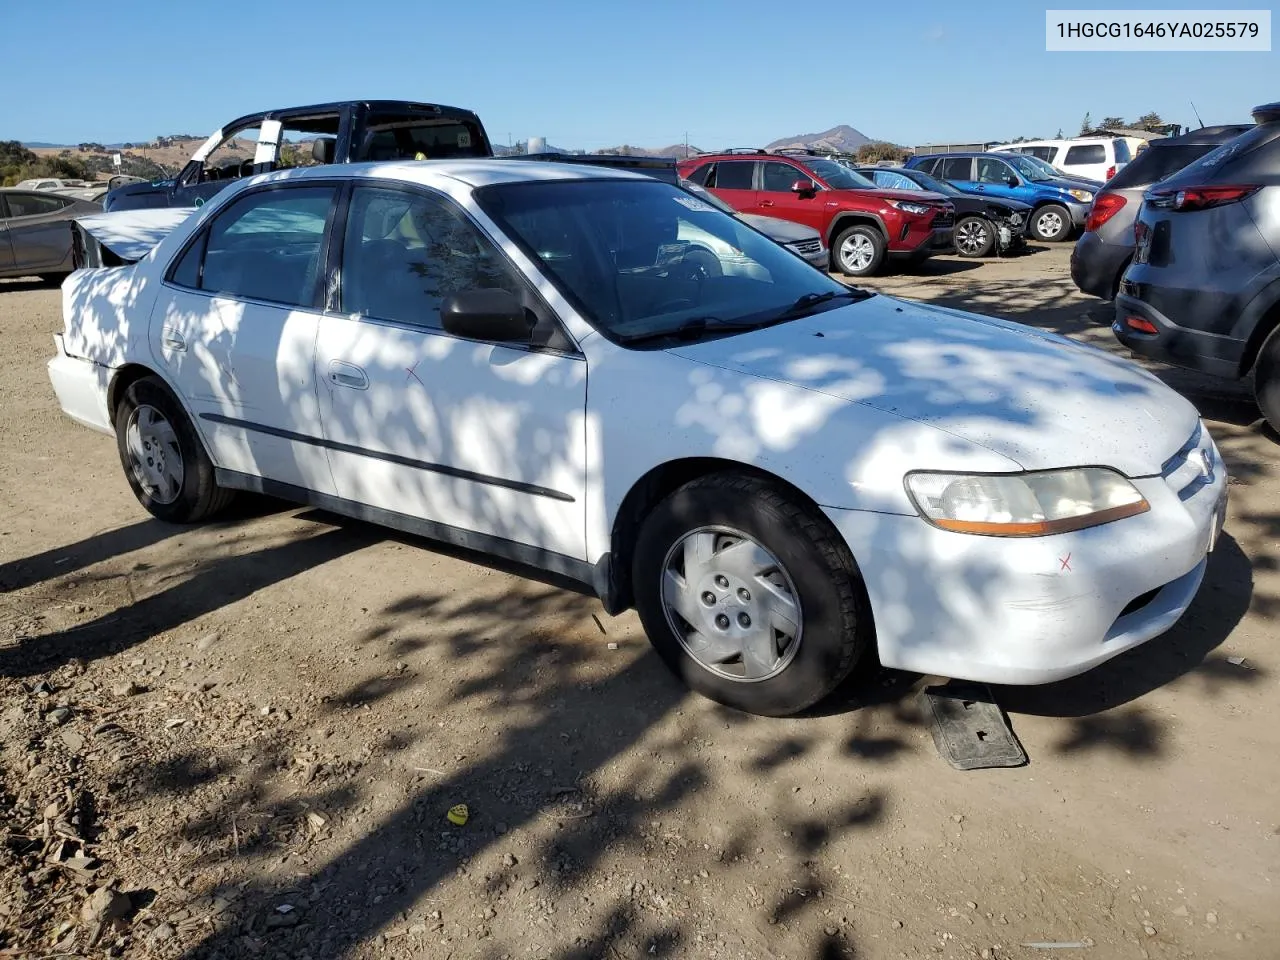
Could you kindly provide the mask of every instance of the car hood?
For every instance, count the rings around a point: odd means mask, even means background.
[[[686,359],[743,374],[791,384],[934,427],[998,453],[1027,471],[1093,464],[1113,467],[1132,477],[1156,474],[1197,428],[1198,414],[1190,403],[1137,365],[1098,349],[1016,323],[878,296],[798,320],[743,334],[672,348],[671,352]]]
[[[1033,182],[1036,186],[1045,187],[1055,187],[1062,190],[1087,190],[1091,192],[1096,192],[1102,189],[1103,184],[1097,181],[1071,177],[1058,177]]]
[[[820,233],[816,230],[793,222],[772,217],[750,214],[744,214],[738,213],[737,217],[777,242],[782,243],[789,243],[820,238]]]

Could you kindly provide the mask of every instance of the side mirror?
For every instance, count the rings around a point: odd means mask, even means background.
[[[817,194],[812,182],[806,179],[798,179],[791,185],[791,191],[799,196],[803,198],[810,198]]]
[[[1020,182],[1016,176],[1010,175],[1005,180],[1006,184],[1011,187],[1015,187],[1019,186]]]
[[[447,297],[441,302],[440,315],[443,329],[449,333],[470,339],[498,342],[528,342],[535,323],[531,314],[511,292],[502,289],[484,288],[458,292]]]

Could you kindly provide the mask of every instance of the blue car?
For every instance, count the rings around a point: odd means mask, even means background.
[[[1035,240],[1057,242],[1067,240],[1075,229],[1083,225],[1096,192],[1100,187],[1063,175],[1052,176],[1025,156],[1015,154],[966,152],[914,156],[904,165],[909,169],[922,170],[939,179],[949,181],[962,191],[989,197],[1022,201],[1033,208],[1027,231]]]

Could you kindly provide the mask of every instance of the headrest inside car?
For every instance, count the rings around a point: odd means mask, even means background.
[[[331,164],[334,160],[336,145],[336,138],[322,137],[312,141],[311,155],[313,160],[320,164]]]

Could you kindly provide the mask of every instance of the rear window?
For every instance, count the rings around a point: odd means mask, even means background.
[[[1194,144],[1163,147],[1159,146],[1150,147],[1117,173],[1107,186],[1114,189],[1149,185],[1165,179],[1214,149],[1214,145]]]
[[[1102,164],[1106,162],[1106,153],[1103,144],[1072,145],[1067,151],[1064,163],[1066,165]]]
[[[360,154],[361,159],[373,161],[486,157],[488,153],[480,128],[474,122],[447,120],[420,120],[378,124],[375,119],[370,124],[363,149]]]
[[[1127,163],[1131,161],[1132,156],[1128,142],[1121,139],[1117,139],[1112,142],[1115,159],[1118,163]]]
[[[1237,137],[1217,147],[1179,172],[1203,180],[1222,174],[1225,169],[1276,137],[1277,131],[1275,124],[1259,124]],[[1154,148],[1146,152],[1154,152]]]

